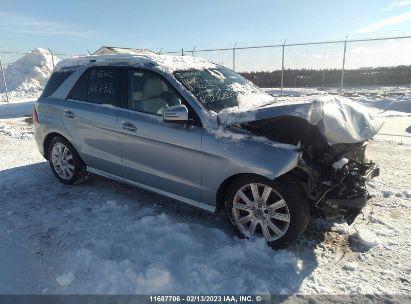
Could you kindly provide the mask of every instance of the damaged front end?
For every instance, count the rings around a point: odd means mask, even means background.
[[[367,143],[380,129],[381,123],[376,120],[364,109],[344,100],[339,99],[335,101],[320,102],[314,106],[305,104],[300,107],[293,106],[291,115],[281,107],[274,109],[279,115],[260,114],[261,119],[240,123],[239,125],[251,132],[277,142],[299,145],[301,154],[297,165],[292,172],[293,177],[303,188],[312,206],[312,210],[325,216],[338,214],[344,216],[348,224],[352,223],[365,205],[370,196],[366,188],[366,182],[379,174],[379,169],[376,164],[371,161],[366,160],[365,151]]]
[[[363,143],[359,145],[344,145],[346,153],[338,153],[331,163],[322,162],[322,160],[328,156],[316,160],[316,155],[310,155],[308,151],[303,152],[302,157],[293,173],[303,188],[313,207],[324,215],[328,215],[343,214],[348,224],[352,223],[365,205],[370,196],[366,188],[366,182],[379,175],[379,169],[377,165],[371,161],[366,161],[364,155],[366,144]]]

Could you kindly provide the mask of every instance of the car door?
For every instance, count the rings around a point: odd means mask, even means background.
[[[64,125],[71,137],[75,146],[88,167],[116,175],[121,175],[121,159],[120,150],[118,145],[117,120],[118,105],[120,104],[121,92],[121,68],[117,67],[92,67],[85,71],[79,79],[69,95],[66,102],[63,115]]]
[[[164,78],[155,72],[143,69],[131,69],[126,72],[127,85],[124,109],[119,110],[117,123],[120,146],[122,153],[122,169],[123,177],[138,183],[169,193],[197,201],[201,201],[201,144],[202,128],[197,124],[167,123],[163,121],[162,114],[166,108],[184,102],[174,87]],[[190,115],[195,115],[192,111]]]

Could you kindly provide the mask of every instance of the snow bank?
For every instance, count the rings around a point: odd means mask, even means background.
[[[7,66],[4,72],[9,93],[9,98],[32,97],[35,97],[39,95],[43,89],[53,70],[53,62],[52,57],[49,51],[41,48],[36,48],[13,63]],[[1,84],[0,89],[0,93],[4,93],[4,88]],[[56,63],[60,60],[56,57],[54,57],[54,62]],[[3,100],[6,96],[1,96]]]
[[[61,292],[87,294],[91,293],[120,294],[214,294],[275,293],[292,292],[300,280],[299,258],[289,251],[274,251],[267,246],[263,240],[241,240],[217,228],[197,224],[178,221],[168,214],[158,214],[142,209],[140,217],[128,208],[113,201],[108,201],[95,206],[86,220],[87,224],[76,228],[70,232],[74,235],[85,234],[90,236],[78,243],[77,249],[69,251],[62,273],[74,275],[60,277],[60,285],[64,285]],[[84,216],[84,210],[81,206],[78,210],[67,210],[71,217]]]

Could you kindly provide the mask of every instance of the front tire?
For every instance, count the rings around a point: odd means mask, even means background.
[[[61,137],[55,136],[51,141],[48,147],[48,161],[53,173],[58,180],[64,184],[70,185],[76,183],[82,178],[84,174],[85,168],[84,164],[73,147],[68,141]]]
[[[227,215],[229,219],[240,236],[245,238],[260,237],[264,238],[268,244],[274,249],[280,249],[285,248],[291,245],[301,236],[309,222],[309,208],[306,200],[299,186],[286,177],[281,177],[273,181],[259,176],[245,175],[238,178],[231,183],[227,191],[225,199],[225,207]]]

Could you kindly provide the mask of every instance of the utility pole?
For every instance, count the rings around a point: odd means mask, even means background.
[[[232,56],[233,60],[232,64],[233,70],[234,72],[236,68],[235,65],[235,59],[236,51],[235,53],[236,48],[237,42],[236,42],[233,48],[233,58]]]
[[[2,63],[1,56],[0,59],[0,68],[3,80],[4,88],[5,88],[6,102],[9,103],[8,91],[5,75]]]
[[[49,49],[48,49],[51,55],[52,62],[53,66],[53,70],[55,66],[54,60],[54,57],[52,51]]]
[[[341,77],[340,90],[340,94],[342,94],[344,83],[344,75],[345,69],[346,53],[347,39],[347,35],[346,38],[344,42],[344,48],[343,57],[342,70]]]
[[[285,49],[285,45],[286,41],[285,39],[282,47],[282,63],[281,80],[281,91],[280,95],[282,95],[283,91],[284,83],[284,65]]]

